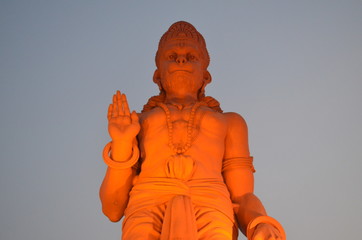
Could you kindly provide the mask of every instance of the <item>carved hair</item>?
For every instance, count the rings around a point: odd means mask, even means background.
[[[159,42],[158,49],[156,53],[155,59],[157,68],[159,68],[159,64],[158,60],[159,58],[159,54],[167,41],[181,39],[185,39],[193,41],[198,44],[203,55],[206,64],[205,69],[209,65],[210,59],[206,46],[206,43],[202,35],[198,32],[194,26],[187,22],[183,21],[179,21],[171,25],[167,32],[164,33]],[[212,97],[208,96],[205,96],[205,85],[200,90],[198,94],[198,101],[206,103],[208,107],[218,112],[223,112],[218,101]],[[150,110],[157,106],[157,103],[161,102],[165,103],[166,94],[164,90],[160,86],[160,94],[156,96],[151,97],[148,101],[144,106],[142,112],[145,112]]]

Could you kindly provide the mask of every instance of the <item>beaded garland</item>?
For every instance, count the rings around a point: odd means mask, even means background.
[[[192,133],[194,126],[194,120],[196,113],[197,109],[202,105],[206,104],[202,102],[198,102],[193,105],[193,106],[191,110],[189,119],[187,123],[187,137],[186,144],[183,146],[177,146],[173,141],[173,128],[171,120],[171,114],[169,109],[166,104],[162,103],[158,103],[157,105],[163,109],[166,115],[166,120],[168,131],[168,136],[169,142],[168,144],[171,149],[177,154],[182,154],[186,152],[191,146],[192,137]]]

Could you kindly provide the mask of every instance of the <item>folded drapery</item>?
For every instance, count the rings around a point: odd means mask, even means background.
[[[194,205],[201,206],[217,210],[229,218],[231,223],[235,223],[232,205],[228,191],[223,181],[218,179],[200,179],[187,181],[183,181],[178,179],[166,178],[139,178],[136,182],[130,194],[130,198],[128,206],[125,213],[125,222],[130,218],[132,218],[132,214],[143,209],[149,209],[155,206],[163,204],[167,205],[162,227],[161,240],[170,239],[196,239],[197,230],[196,226],[194,210]]]

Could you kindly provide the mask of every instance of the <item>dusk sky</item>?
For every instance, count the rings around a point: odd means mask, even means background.
[[[80,1],[0,0],[0,240],[60,240],[67,239],[108,240],[119,239],[121,235],[121,223],[111,223],[102,213],[98,193],[106,168],[102,158],[103,147],[109,140],[106,115],[112,95],[118,89],[127,94],[131,108],[139,112],[149,97],[158,94],[158,87],[151,81],[155,68],[154,57],[160,37],[172,23],[182,20],[192,23],[204,37],[211,57],[210,72],[214,80],[206,89],[206,94],[217,98],[225,112],[236,112],[242,115],[248,123],[250,149],[255,163],[255,193],[263,202],[269,215],[279,220],[285,228],[289,240],[320,240],[361,239],[360,226],[362,219],[362,18],[362,0],[272,1],[268,0],[230,1]]]

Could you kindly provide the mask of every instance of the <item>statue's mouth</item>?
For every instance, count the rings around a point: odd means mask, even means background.
[[[191,71],[187,70],[175,70],[170,73],[180,72],[184,72],[191,73]]]
[[[168,72],[172,73],[179,72],[183,72],[192,73],[193,72],[192,69],[186,68],[181,68],[183,69],[178,68],[176,69],[172,69]]]
[[[180,65],[177,64],[169,66],[169,73],[182,72],[192,73],[193,71],[193,67],[188,64]]]

